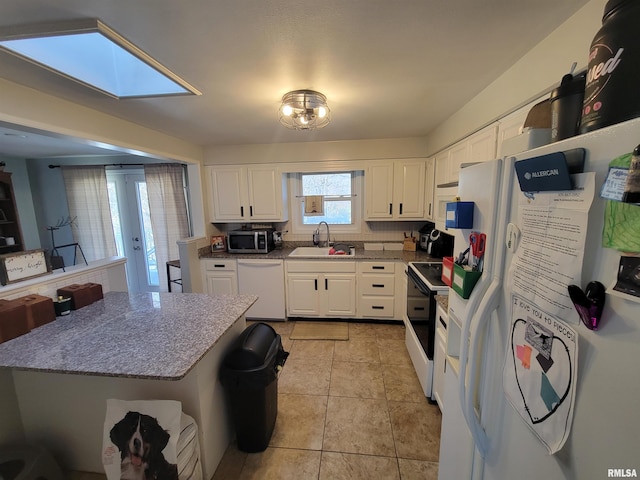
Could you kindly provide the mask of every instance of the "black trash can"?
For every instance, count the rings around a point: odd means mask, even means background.
[[[288,355],[282,347],[281,338],[272,327],[264,323],[255,323],[246,328],[238,338],[224,359],[220,374],[220,380],[226,391],[237,436],[238,449],[247,453],[262,452],[268,447],[277,416],[277,384],[278,372],[284,364]]]

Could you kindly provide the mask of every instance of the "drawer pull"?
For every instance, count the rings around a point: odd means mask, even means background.
[[[442,326],[443,326],[446,331],[447,328],[447,324],[443,321],[442,317],[439,317],[439,321]]]
[[[423,307],[414,307],[414,311],[423,311],[426,309]]]
[[[383,306],[378,306],[374,305],[373,304],[372,309],[380,310],[384,310],[385,307]]]
[[[385,266],[374,265],[373,267],[372,265],[372,269],[377,270],[384,270],[385,268]]]
[[[226,265],[224,264],[215,264],[214,267],[217,268],[225,268]]]
[[[383,288],[386,286],[383,284],[372,284],[372,287],[375,288]]]

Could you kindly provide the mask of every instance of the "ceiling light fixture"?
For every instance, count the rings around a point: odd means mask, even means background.
[[[7,27],[0,27],[0,48],[21,58],[115,98],[128,98],[179,95],[202,95],[199,91],[99,20],[95,19],[82,19],[69,21]]]
[[[280,123],[290,129],[303,130],[311,130],[324,127],[330,122],[330,112],[325,95],[312,90],[297,90],[286,93],[282,98],[282,104],[279,110],[279,117]]]

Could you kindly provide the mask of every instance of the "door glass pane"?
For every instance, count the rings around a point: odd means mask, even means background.
[[[155,286],[159,286],[158,268],[155,251],[155,247],[152,230],[146,182],[136,182],[139,207],[140,211],[143,240],[143,246],[145,254],[145,262],[148,280],[149,285]]]
[[[111,216],[118,256],[125,256],[125,250],[124,250],[122,226],[118,206],[118,199],[115,181],[108,181],[107,184]]]

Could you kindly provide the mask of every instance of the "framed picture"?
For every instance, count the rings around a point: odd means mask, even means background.
[[[0,255],[0,284],[5,285],[51,273],[48,267],[45,256],[44,250],[32,250],[9,254]]]
[[[226,237],[221,235],[222,236],[211,236],[211,252],[214,253],[225,252],[226,250]]]

